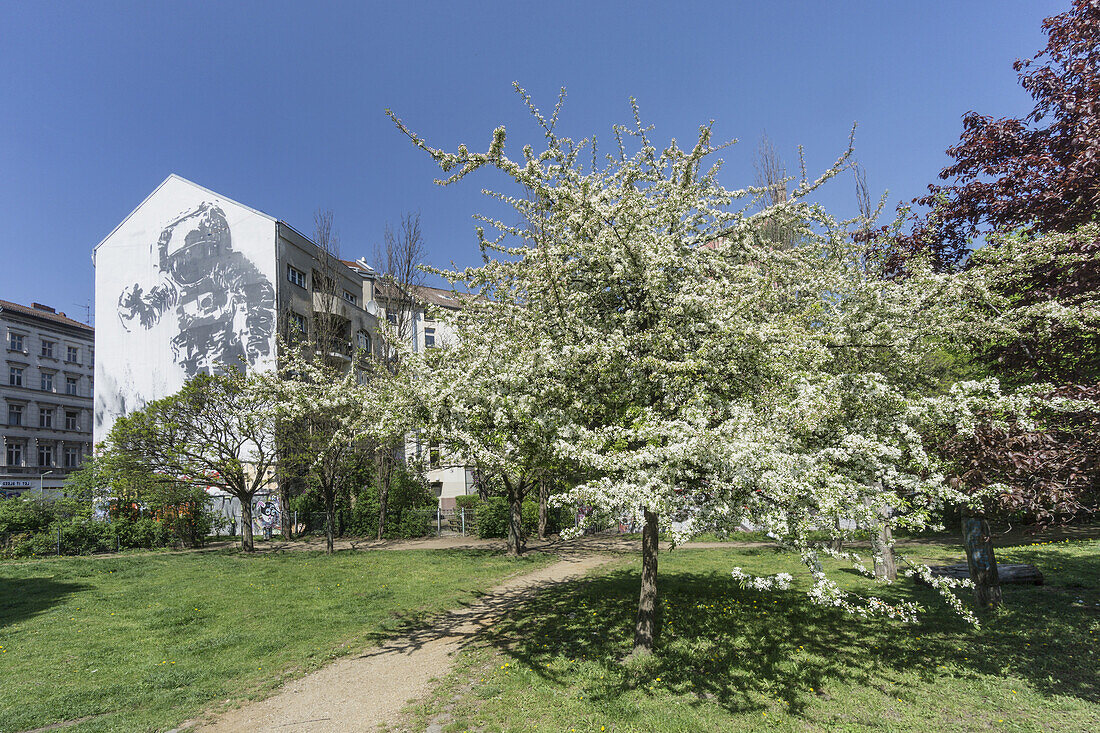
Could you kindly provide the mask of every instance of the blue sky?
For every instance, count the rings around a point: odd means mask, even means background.
[[[971,109],[997,116],[1019,115],[1031,108],[1010,64],[1044,47],[1041,19],[1066,10],[1069,1],[1009,0],[930,3],[856,2],[451,2],[355,3],[225,2],[0,2],[0,211],[7,226],[0,240],[0,299],[43,302],[82,319],[95,282],[89,253],[168,173],[176,173],[309,232],[316,208],[333,209],[345,257],[370,256],[386,225],[406,211],[419,211],[433,265],[472,264],[478,260],[471,213],[487,208],[479,188],[501,184],[499,178],[480,174],[454,188],[436,187],[434,164],[399,134],[383,113],[387,106],[437,146],[484,148],[495,125],[507,126],[511,150],[539,136],[510,83],[520,81],[544,109],[552,108],[561,85],[569,90],[561,129],[574,137],[608,136],[612,123],[629,121],[628,98],[635,95],[657,142],[692,139],[699,125],[714,118],[716,138],[742,141],[725,153],[724,183],[731,188],[752,183],[752,151],[765,130],[794,172],[798,145],[804,145],[811,176],[844,150],[850,126],[857,121],[856,149],[874,196],[888,188],[891,202],[919,195],[948,160],[942,151],[958,139],[962,115]],[[856,210],[850,178],[825,189],[820,198],[841,216]]]

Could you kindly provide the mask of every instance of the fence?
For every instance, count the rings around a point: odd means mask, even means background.
[[[391,512],[387,515],[386,528],[384,534],[387,538],[411,538],[453,536],[477,536],[477,510],[466,508],[450,509],[426,508],[422,509],[407,509]],[[334,534],[341,535],[375,536],[377,532],[377,515],[362,517],[346,510],[338,510],[334,515]],[[307,533],[321,534],[325,532],[326,516],[324,512],[292,512],[291,517],[294,534]]]

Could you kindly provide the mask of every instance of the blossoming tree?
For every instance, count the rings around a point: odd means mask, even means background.
[[[452,185],[479,168],[495,168],[516,186],[516,193],[490,193],[515,210],[520,223],[485,217],[478,233],[485,264],[449,274],[473,293],[507,299],[532,344],[501,343],[538,362],[537,391],[553,396],[555,427],[542,435],[559,457],[585,467],[587,479],[559,498],[638,519],[643,527],[641,588],[635,631],[635,651],[651,650],[656,632],[658,536],[664,530],[677,542],[700,530],[752,522],[800,551],[814,578],[812,598],[857,612],[912,616],[916,608],[851,598],[823,574],[810,529],[884,522],[920,529],[931,521],[931,508],[958,496],[935,470],[922,449],[914,423],[920,419],[919,398],[936,385],[936,355],[959,340],[956,283],[917,266],[909,280],[888,282],[877,277],[873,253],[810,199],[816,188],[846,167],[848,153],[815,182],[803,176],[786,200],[749,215],[762,190],[729,190],[720,185],[709,124],[688,150],[674,142],[658,150],[634,107],[634,125],[613,128],[613,153],[600,157],[593,141],[572,139],[556,132],[561,102],[549,117],[540,113],[520,89],[547,142],[543,151],[526,146],[517,160],[505,154],[505,130],[497,128],[486,153],[435,149],[394,116],[395,124],[450,175],[439,183]],[[486,378],[487,400],[505,399]],[[499,359],[496,369],[523,369],[514,360]],[[768,231],[783,230],[785,242],[771,241]],[[526,417],[537,421],[541,415],[527,407]]]
[[[464,298],[463,308],[454,313],[440,313],[437,318],[446,318],[456,337],[451,345],[430,353],[424,370],[430,426],[444,439],[448,449],[478,467],[480,475],[502,485],[508,503],[507,542],[509,555],[517,556],[523,552],[522,502],[554,468],[554,450],[562,423],[562,386],[553,373],[555,341],[541,333],[536,322],[530,320],[524,303],[515,292],[493,287],[492,298]]]

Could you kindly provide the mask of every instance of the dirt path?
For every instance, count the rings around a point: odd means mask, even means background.
[[[574,579],[590,570],[615,559],[607,556],[589,555],[568,558],[541,570],[512,579],[493,589],[470,606],[451,611],[430,627],[389,641],[355,656],[341,659],[305,677],[287,684],[272,696],[217,715],[194,726],[189,730],[226,732],[287,731],[295,733],[321,732],[374,731],[380,724],[394,719],[410,700],[425,696],[432,690],[432,681],[449,672],[455,653],[463,648],[481,631],[514,605],[528,598],[533,589],[542,590]]]

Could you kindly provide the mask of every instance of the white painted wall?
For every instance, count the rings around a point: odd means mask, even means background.
[[[275,293],[279,283],[276,270],[276,220],[174,175],[169,177],[95,249],[97,327],[94,401],[94,442],[102,441],[117,417],[177,391],[190,375],[218,370],[224,363],[239,364],[242,356],[252,368],[270,368],[274,363],[277,322]]]

